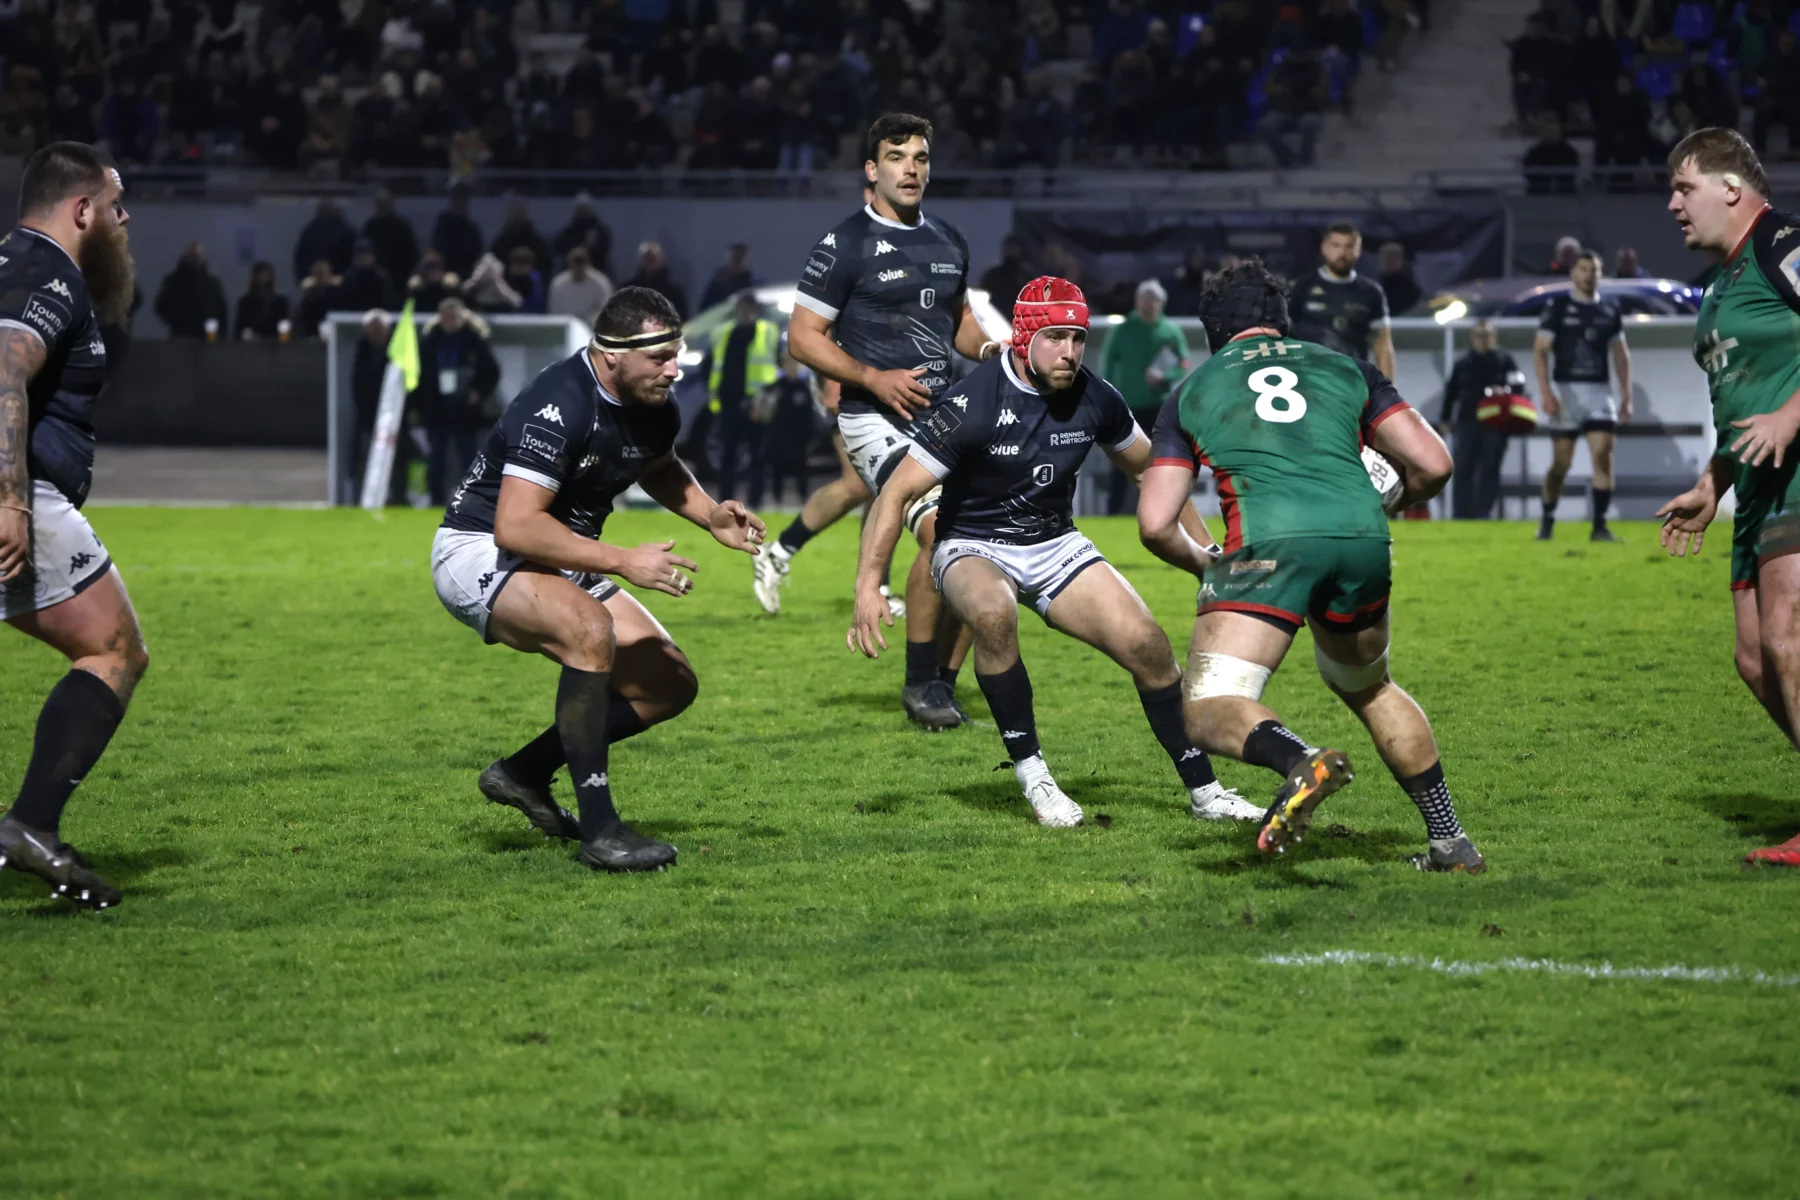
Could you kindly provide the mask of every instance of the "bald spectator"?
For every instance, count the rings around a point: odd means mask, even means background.
[[[647,287],[660,292],[669,300],[684,321],[688,315],[688,303],[686,293],[675,280],[667,265],[662,246],[655,241],[647,241],[639,245],[637,272],[625,282],[624,286]]]
[[[568,315],[592,324],[600,309],[615,291],[611,280],[593,268],[588,250],[583,246],[577,245],[568,252],[567,269],[557,275],[550,285],[547,311],[551,314]]]
[[[1578,238],[1563,235],[1556,243],[1552,259],[1548,267],[1548,273],[1566,276],[1581,256],[1582,246]]]

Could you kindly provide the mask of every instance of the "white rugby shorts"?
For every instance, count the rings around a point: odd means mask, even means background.
[[[946,570],[957,560],[970,556],[981,557],[994,563],[1014,582],[1022,602],[1029,603],[1040,616],[1045,616],[1052,601],[1086,568],[1107,561],[1091,540],[1079,532],[1073,530],[1052,540],[1031,545],[1014,545],[970,538],[953,537],[938,542],[932,553],[931,565],[935,582],[941,593]]]
[[[105,576],[112,564],[108,553],[83,514],[56,488],[44,481],[32,481],[31,547],[26,570],[0,590],[0,621],[44,610],[74,597]]]
[[[1559,403],[1558,415],[1547,422],[1546,427],[1550,431],[1570,435],[1593,428],[1609,430],[1616,427],[1618,416],[1617,404],[1610,385],[1606,383],[1565,381],[1551,383]]]
[[[879,493],[884,466],[892,459],[905,453],[915,444],[903,428],[880,413],[840,413],[837,418],[839,433],[853,468],[872,493]],[[936,510],[941,494],[941,484],[932,487],[917,500],[906,514],[906,526],[917,536],[921,522]]]
[[[439,528],[432,545],[431,573],[438,598],[451,615],[480,634],[491,643],[487,628],[494,601],[525,560],[498,547],[490,533]],[[622,590],[611,578],[598,574],[562,570],[562,574],[602,602]]]

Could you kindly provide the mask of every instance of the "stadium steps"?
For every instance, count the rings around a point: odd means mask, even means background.
[[[1368,59],[1358,87],[1358,108],[1353,120],[1328,122],[1312,173],[1377,172],[1396,180],[1435,170],[1491,170],[1517,165],[1526,143],[1519,137],[1501,132],[1513,115],[1506,43],[1521,32],[1525,18],[1535,6],[1531,0],[1456,0],[1435,5],[1430,33],[1408,35],[1399,71],[1385,76]]]

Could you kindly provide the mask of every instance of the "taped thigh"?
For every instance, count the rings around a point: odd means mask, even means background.
[[[1259,701],[1273,668],[1228,655],[1193,650],[1189,656],[1188,668],[1183,681],[1184,700],[1193,701],[1223,697],[1236,697]]]
[[[1385,681],[1388,677],[1389,649],[1385,646],[1377,659],[1365,665],[1354,665],[1342,663],[1327,656],[1316,640],[1314,646],[1316,664],[1320,673],[1327,683],[1340,692],[1352,694],[1366,690]]]

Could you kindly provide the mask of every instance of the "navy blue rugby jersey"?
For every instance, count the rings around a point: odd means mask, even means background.
[[[835,323],[835,340],[853,358],[878,370],[926,368],[920,380],[936,399],[942,396],[953,378],[951,359],[967,285],[969,251],[963,235],[947,222],[923,215],[911,226],[883,218],[868,205],[832,229],[815,246],[802,271],[795,302]],[[903,419],[865,390],[845,386],[839,410],[847,414],[880,413],[899,423]]]
[[[447,507],[442,527],[492,534],[502,476],[516,476],[557,493],[548,511],[579,535],[598,538],[618,496],[639,480],[648,466],[671,452],[680,428],[680,415],[672,400],[656,406],[624,404],[604,390],[596,376],[586,349],[542,371],[506,408]]]
[[[1121,451],[1142,436],[1119,390],[1084,367],[1079,370],[1075,386],[1063,393],[1045,396],[1017,374],[1010,350],[981,364],[930,412],[919,417],[911,428],[913,444],[907,453],[944,483],[936,524],[938,538],[960,537],[1018,545],[1043,543],[1073,530],[1073,498],[1079,469],[1096,443],[1106,450]]]
[[[1551,296],[1540,319],[1539,332],[1552,337],[1552,382],[1576,382],[1607,383],[1610,379],[1610,343],[1623,336],[1621,311],[1617,299],[1598,295],[1594,301],[1578,301],[1570,291]]]
[[[105,382],[106,353],[85,281],[75,260],[53,239],[21,225],[0,238],[0,326],[23,330],[37,337],[46,346],[47,359],[28,387],[29,478],[50,483],[76,507],[83,505],[91,486],[95,439],[91,410]]]
[[[1314,278],[1297,281],[1289,303],[1292,323],[1289,336],[1320,344],[1362,360],[1369,360],[1374,331],[1389,325],[1390,317],[1385,293],[1377,282],[1362,276],[1353,270],[1346,279],[1338,279],[1321,267]]]

